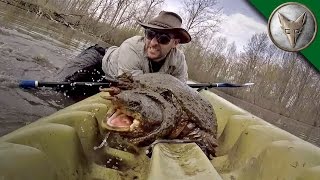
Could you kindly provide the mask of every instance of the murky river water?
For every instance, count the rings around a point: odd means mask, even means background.
[[[18,87],[19,80],[25,79],[50,81],[54,79],[60,68],[61,68],[84,49],[97,42],[94,38],[78,33],[60,24],[43,19],[12,6],[0,2],[0,84],[0,136],[8,133],[18,128],[36,120],[41,117],[46,116],[74,102],[60,94],[49,90],[25,90]]]

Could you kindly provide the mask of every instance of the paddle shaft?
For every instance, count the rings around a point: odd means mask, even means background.
[[[207,88],[222,87],[242,87],[247,86],[243,84],[239,84],[225,83],[197,83],[195,84],[188,84],[190,87],[195,88]]]
[[[28,80],[24,80],[20,82],[19,85],[22,88],[26,88],[26,89],[30,88],[47,87],[53,88],[58,87],[110,87],[110,83],[89,82],[48,82],[38,81]]]
[[[22,88],[26,88],[26,89],[30,88],[47,87],[52,87],[50,88],[59,87],[105,87],[110,87],[110,83],[90,82],[48,82],[40,81],[28,80],[24,80],[20,82],[19,86]],[[197,83],[193,84],[187,84],[192,88],[204,88],[223,87],[241,87],[248,86],[245,84],[241,84],[223,83]]]

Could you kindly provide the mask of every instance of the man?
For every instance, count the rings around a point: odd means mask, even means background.
[[[113,46],[108,49],[102,61],[102,68],[107,78],[113,78],[129,71],[134,76],[138,74],[160,72],[170,74],[184,82],[188,80],[187,67],[184,54],[176,48],[179,43],[181,44],[190,42],[191,38],[189,34],[185,29],[181,28],[182,20],[180,16],[172,12],[161,11],[159,15],[152,19],[147,23],[138,22],[145,30],[145,36],[135,36],[123,42],[120,47]]]
[[[119,47],[113,46],[109,48],[104,53],[102,48],[96,45],[88,48],[74,59],[73,61],[63,68],[59,75],[59,80],[75,82],[76,81],[85,82],[89,81],[94,82],[105,82],[109,79],[113,79],[124,73],[130,73],[134,76],[139,74],[159,72],[170,74],[175,77],[186,83],[188,78],[186,61],[183,53],[176,48],[178,44],[182,44],[190,42],[191,38],[189,34],[185,29],[181,28],[182,20],[180,16],[172,12],[161,11],[159,15],[152,19],[147,23],[138,22],[145,30],[145,36],[135,36],[124,41]],[[88,87],[89,88],[75,89],[72,90],[61,88],[59,90],[67,92],[67,95],[80,97],[80,95],[86,97],[97,93],[98,91]]]

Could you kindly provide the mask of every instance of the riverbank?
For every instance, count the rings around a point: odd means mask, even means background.
[[[75,13],[62,11],[58,10],[52,6],[45,3],[41,4],[37,0],[38,4],[30,2],[26,0],[0,0],[2,2],[16,7],[24,10],[29,13],[31,13],[40,18],[44,18],[50,21],[61,24],[69,28],[80,32],[94,37],[99,39],[106,44],[104,46],[116,45],[118,46],[126,39],[135,35],[139,34],[139,29],[132,28],[128,28],[114,27],[110,25],[100,21],[86,12],[77,12]]]
[[[26,11],[34,14],[40,17],[43,17],[49,20],[60,23],[72,29],[74,29],[78,27],[81,19],[84,15],[78,14],[66,14],[60,13],[56,11],[45,7],[38,4],[36,4],[29,2],[21,0],[0,0],[0,1],[16,7],[22,9]]]

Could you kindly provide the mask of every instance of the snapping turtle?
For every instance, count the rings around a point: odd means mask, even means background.
[[[205,148],[206,153],[215,156],[215,148],[217,144],[216,140],[217,128],[216,118],[211,104],[200,96],[197,92],[176,78],[168,74],[150,73],[133,77],[129,74],[125,74],[119,77],[117,83],[110,88],[100,90],[109,92],[111,96],[103,97],[112,101],[113,106],[107,114],[106,118],[102,123],[106,129],[119,132],[120,135],[127,138],[131,143],[139,145],[148,145],[158,139],[177,139],[194,140],[199,145]]]

